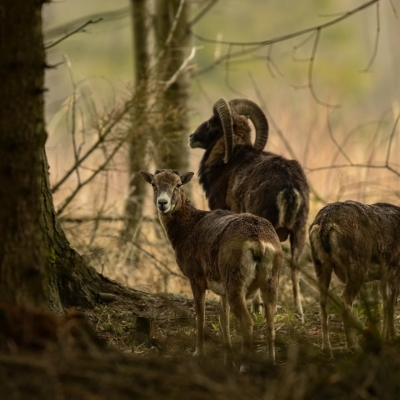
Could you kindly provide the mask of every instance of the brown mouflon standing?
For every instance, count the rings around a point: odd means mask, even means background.
[[[266,338],[270,360],[275,361],[275,347],[274,314],[276,306],[279,274],[283,258],[280,242],[273,227],[267,220],[247,213],[237,214],[225,210],[205,211],[193,207],[181,187],[189,182],[194,174],[190,172],[180,175],[176,170],[157,170],[154,175],[146,171],[139,171],[146,182],[152,185],[154,192],[154,202],[162,225],[175,252],[177,263],[181,271],[189,280],[194,297],[197,320],[197,336],[195,356],[205,356],[204,332],[205,316],[205,295],[207,288],[221,296],[221,309],[220,320],[224,343],[226,348],[226,361],[230,361],[232,356],[229,326],[229,310],[232,309],[240,324],[243,339],[242,351],[245,355],[251,352],[253,328],[254,323],[246,307],[246,298],[250,298],[260,289],[265,304],[266,326]]]
[[[383,339],[387,341],[392,340],[395,334],[394,323],[394,313],[397,300],[400,278],[400,207],[385,203],[378,203],[370,205],[352,201],[330,203],[319,211],[309,230],[311,248],[316,274],[320,289],[320,298],[322,333],[322,349],[327,355],[332,356],[332,351],[329,338],[327,304],[327,298],[332,272],[345,284],[341,299],[343,303],[342,316],[348,349],[355,350],[359,348],[354,331],[347,316],[351,313],[354,300],[364,282],[379,280],[383,304]]]
[[[299,257],[305,244],[307,219],[309,211],[309,188],[305,174],[298,160],[289,160],[270,152],[263,151],[268,138],[268,123],[265,115],[258,105],[248,99],[235,99],[228,102],[224,99],[220,99],[214,104],[212,117],[200,125],[189,137],[190,148],[201,148],[205,150],[199,169],[199,180],[205,192],[211,210],[224,209],[239,213],[250,213],[268,219],[274,227],[281,242],[290,239],[291,253],[291,276],[295,309],[298,316],[304,321],[299,284],[300,280]],[[251,130],[249,118],[254,125],[256,136],[254,146],[251,141]]]

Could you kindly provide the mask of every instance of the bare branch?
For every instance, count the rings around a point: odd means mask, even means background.
[[[272,124],[290,155],[293,159],[297,159],[296,155],[293,149],[290,145],[282,131],[276,123],[272,116],[268,111],[268,109],[264,100],[262,97],[258,87],[255,82],[253,76],[249,74],[255,91],[256,91],[258,98],[262,108],[266,110],[266,112],[269,116],[269,122]],[[312,192],[316,199],[324,204],[327,204],[327,201],[323,199],[313,187],[309,184],[311,192]]]
[[[389,162],[391,149],[393,138],[396,132],[397,125],[399,121],[400,117],[400,112],[396,120],[391,133],[388,147],[387,152],[386,161],[385,163],[386,167],[389,167]]]
[[[208,66],[204,67],[192,72],[192,76],[197,76],[207,72],[215,67],[229,58],[231,59],[233,58],[240,57],[244,55],[253,53],[258,50],[264,47],[264,44],[260,44],[255,46],[254,46],[245,50],[242,49],[238,51],[234,52],[228,53],[216,59],[211,63]]]
[[[276,77],[276,76],[273,72],[271,65],[275,67],[275,69],[277,69],[278,73],[281,72],[276,67],[276,65],[273,59],[272,58],[272,51],[273,47],[272,43],[269,47],[268,45],[268,51],[266,59],[267,63],[267,68],[272,78],[275,79]]]
[[[394,5],[393,0],[390,0],[390,5],[391,3],[392,10],[394,14],[396,19],[398,19],[398,15],[397,10]]]
[[[228,89],[233,93],[241,97],[246,97],[245,95],[240,92],[239,92],[232,87],[230,83],[230,75],[229,60],[230,62],[229,56],[231,49],[232,46],[229,46],[228,51],[228,56],[225,63],[225,83]]]
[[[161,82],[165,84],[163,90],[168,90],[171,85],[175,82],[184,71],[186,68],[188,64],[194,57],[196,53],[196,47],[193,47],[189,56],[187,57],[179,68],[169,80],[165,82]]]
[[[217,44],[223,44],[231,46],[241,46],[241,50],[237,51],[233,51],[230,48],[228,53],[221,56],[205,67],[204,67],[192,72],[193,77],[207,72],[226,60],[231,60],[234,58],[240,57],[247,54],[253,53],[268,45],[284,41],[307,34],[315,34],[315,33],[338,23],[365,9],[380,1],[378,0],[371,0],[346,13],[342,13],[338,18],[323,24],[295,32],[264,41],[252,42],[242,42],[224,41],[205,38],[195,33],[191,30],[190,31],[193,37],[203,42]]]
[[[340,106],[338,105],[332,105],[324,102],[320,100],[319,99],[315,91],[313,81],[313,71],[315,60],[316,53],[318,45],[321,30],[317,28],[314,44],[312,51],[311,60],[310,58],[308,77],[309,81],[309,85],[310,91],[315,101],[319,104],[329,108],[337,108]]]
[[[72,93],[72,97],[71,101],[72,103],[71,107],[72,111],[71,120],[72,124],[71,131],[71,135],[73,148],[73,152],[75,160],[75,163],[79,158],[79,150],[76,143],[76,92],[77,88],[73,77],[70,60],[68,59],[67,55],[64,55],[64,59],[67,66],[68,70],[73,91]],[[79,170],[77,167],[76,172],[78,183],[80,183],[80,177]],[[69,116],[67,112],[66,116],[67,120],[67,126],[68,124],[68,118]]]
[[[177,25],[178,22],[184,6],[186,0],[180,0],[180,3],[177,11],[170,31],[166,41],[164,47],[167,48],[169,47],[173,38]]]
[[[165,54],[168,49],[169,48],[174,36],[176,28],[177,28],[179,19],[183,10],[183,6],[184,6],[186,0],[180,0],[180,3],[176,12],[170,31],[169,30],[168,36],[163,46],[155,58],[154,65],[156,66],[162,61]]]
[[[350,11],[345,13],[339,17],[333,20],[323,24],[308,28],[281,36],[277,37],[277,38],[254,42],[245,42],[223,41],[218,41],[214,39],[208,39],[196,34],[192,30],[191,33],[196,39],[208,43],[217,43],[229,45],[252,46],[268,45],[271,44],[284,41],[310,33],[318,30],[322,30],[331,26],[339,23],[357,13],[380,1],[381,0],[371,0]]]
[[[352,162],[350,159],[339,144],[336,140],[333,134],[329,118],[329,115],[327,119],[328,131],[329,135],[333,143],[334,143],[338,150],[344,157],[349,163],[351,166]],[[348,137],[350,136],[349,134]]]
[[[194,17],[192,21],[190,21],[188,25],[189,27],[194,25],[195,24],[204,17],[207,13],[218,1],[219,0],[210,0],[210,2]]]
[[[155,256],[148,252],[139,245],[137,243],[133,242],[132,244],[139,250],[144,253],[144,254],[150,258],[163,266],[168,273],[172,275],[186,280],[187,279],[184,275],[176,273],[169,268],[167,264],[164,263],[160,260],[155,257]],[[159,272],[163,272],[158,268]]]
[[[106,202],[108,197],[109,181],[109,176],[108,171],[106,171],[105,178],[105,182],[103,190],[103,196],[102,203],[100,207],[97,212],[99,217],[104,213],[106,206]],[[96,218],[92,231],[91,237],[89,243],[88,247],[92,247],[96,238],[96,234],[98,230],[100,225],[100,222],[99,218]]]
[[[93,216],[71,217],[64,217],[62,216],[58,219],[62,222],[73,223],[81,224],[82,223],[89,222],[93,222],[97,220],[98,220],[102,222],[113,222],[124,221],[129,218],[127,217],[115,216]]]
[[[328,129],[331,139],[337,148],[340,153],[345,157],[349,164],[341,165],[333,165],[308,169],[307,170],[309,173],[318,171],[350,167],[361,168],[382,169],[386,169],[395,175],[400,177],[400,172],[393,168],[389,163],[391,148],[394,136],[395,136],[398,123],[400,119],[400,113],[396,120],[391,133],[388,146],[385,162],[383,165],[374,165],[369,163],[354,163],[349,156],[345,153],[343,149],[343,145],[347,142],[352,133],[356,132],[359,128],[359,127],[349,134],[344,141],[342,146],[337,142],[332,133],[332,132],[328,118]],[[367,125],[369,123],[366,123],[361,126]],[[337,157],[335,156],[332,162]]]
[[[104,22],[107,22],[129,17],[130,7],[125,7],[120,9],[92,14],[72,20],[70,20],[64,24],[58,25],[52,28],[46,29],[44,33],[46,40],[51,40],[56,38],[75,28],[76,26],[80,26],[89,20],[96,20],[102,18]]]
[[[65,209],[68,204],[74,199],[77,194],[81,189],[84,186],[91,182],[98,174],[104,170],[113,158],[114,156],[123,145],[125,141],[121,140],[119,142],[114,148],[110,155],[104,161],[100,167],[88,178],[84,181],[78,184],[74,191],[72,193],[64,202],[57,211],[57,215],[60,215]]]
[[[294,46],[293,47],[293,52],[295,52],[299,49],[304,46],[309,42],[311,41],[314,36],[315,36],[316,32],[312,32],[312,33],[298,44]]]
[[[381,3],[377,2],[376,7],[377,7],[376,11],[377,15],[376,14],[377,22],[377,26],[375,40],[373,52],[370,60],[366,68],[361,71],[364,72],[369,72],[376,58],[378,51],[379,40],[380,34],[380,4]]]
[[[124,116],[128,113],[132,105],[131,101],[127,101],[121,111],[112,118],[110,118],[110,123],[103,131],[99,133],[99,136],[97,140],[74,164],[56,184],[51,189],[52,193],[55,193],[60,187],[79,166],[98,148],[100,144],[104,142],[107,137],[109,136],[116,124],[120,122]]]
[[[74,30],[68,33],[59,39],[52,43],[44,46],[44,49],[47,50],[53,47],[54,47],[71,36],[80,32],[84,32],[84,28],[91,24],[94,24],[99,22],[103,20],[103,18],[99,18],[96,20],[92,20],[92,19],[86,22],[85,23]]]
[[[352,163],[351,165],[347,164],[341,165],[332,165],[313,168],[305,168],[309,174],[310,173],[331,169],[354,168],[360,168],[379,169],[386,169],[388,170],[397,176],[400,177],[400,172],[396,170],[390,166],[384,165],[376,165],[357,163]]]

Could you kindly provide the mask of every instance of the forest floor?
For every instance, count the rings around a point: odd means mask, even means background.
[[[333,358],[327,358],[321,351],[321,336],[318,294],[308,278],[313,276],[312,266],[307,258],[303,262],[303,279],[301,286],[305,314],[303,323],[294,315],[288,267],[283,269],[280,280],[278,305],[275,316],[276,344],[276,366],[269,363],[264,333],[266,320],[262,314],[252,314],[255,323],[254,332],[253,355],[247,362],[250,368],[247,374],[239,374],[241,336],[238,323],[232,315],[230,322],[235,362],[234,368],[224,366],[219,321],[219,303],[215,296],[209,295],[206,302],[206,325],[205,334],[207,357],[199,362],[192,357],[195,348],[196,324],[193,297],[189,294],[153,293],[121,286],[112,294],[102,294],[92,309],[68,309],[66,319],[54,323],[52,317],[48,323],[35,323],[37,316],[27,319],[38,332],[0,352],[0,399],[60,400],[191,399],[234,400],[239,399],[292,400],[349,399],[372,400],[389,400],[398,398],[400,391],[400,342],[384,345],[379,340],[365,341],[370,336],[359,332],[360,342],[365,350],[359,354],[349,353],[346,349],[342,322],[338,310],[332,305],[330,309],[330,337],[333,348]],[[380,313],[380,303],[371,303],[367,312],[358,300],[354,308],[355,315],[365,324],[368,320],[367,316]],[[341,289],[334,280],[332,293],[340,294]],[[6,319],[0,306],[0,324]],[[400,320],[396,317],[396,331],[400,328]]]
[[[301,323],[293,312],[290,293],[282,293],[275,317],[276,339],[276,366],[271,365],[268,360],[264,334],[265,320],[263,315],[252,314],[255,323],[254,330],[253,356],[250,361],[251,369],[247,375],[238,374],[241,338],[239,326],[235,318],[231,317],[231,332],[237,368],[229,369],[224,366],[218,317],[219,313],[219,301],[210,298],[206,302],[206,340],[207,358],[200,363],[192,359],[196,333],[194,303],[191,296],[168,294],[153,294],[131,289],[129,296],[116,298],[113,302],[100,304],[94,309],[84,311],[86,317],[98,336],[106,342],[108,346],[122,353],[129,359],[134,359],[139,364],[152,362],[152,390],[142,398],[177,398],[182,396],[186,398],[239,399],[257,398],[270,399],[326,399],[330,398],[353,399],[388,399],[397,398],[400,383],[396,375],[400,372],[400,356],[398,343],[384,347],[379,340],[366,343],[364,334],[360,333],[360,342],[366,351],[360,354],[349,353],[346,349],[342,322],[338,311],[331,307],[330,322],[330,337],[333,349],[333,358],[327,358],[321,351],[321,335],[318,300],[315,294],[303,286],[305,315],[305,322]],[[380,312],[380,304],[376,303],[366,312],[360,304],[356,302],[354,312],[367,325],[367,314]],[[281,284],[285,292],[291,292],[288,274],[284,272]],[[150,377],[141,375],[144,382]],[[396,329],[400,322],[396,318]]]
[[[195,345],[195,314],[192,296],[144,292],[126,288],[120,295],[104,296],[94,308],[82,310],[71,309],[67,312],[73,316],[77,311],[85,316],[85,320],[73,318],[57,324],[56,334],[44,345],[31,340],[29,350],[17,346],[7,353],[0,352],[0,399],[114,400],[127,399],[210,399],[217,400],[254,399],[300,400],[339,399],[397,399],[400,392],[400,344],[384,345],[378,340],[369,343],[361,340],[365,352],[353,354],[346,351],[342,323],[335,308],[331,310],[331,341],[334,348],[334,358],[328,358],[320,352],[321,337],[318,302],[311,296],[305,296],[305,324],[301,323],[292,311],[292,303],[281,300],[275,316],[277,363],[273,366],[268,360],[264,337],[264,316],[254,315],[254,355],[248,362],[250,371],[242,375],[238,371],[241,338],[237,321],[231,317],[231,329],[236,365],[230,368],[224,366],[218,319],[219,305],[217,299],[208,299],[206,305],[206,341],[207,357],[199,362],[192,358]],[[356,305],[355,310],[359,318],[366,319],[360,306]]]

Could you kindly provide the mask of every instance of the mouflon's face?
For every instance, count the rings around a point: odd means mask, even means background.
[[[189,182],[195,173],[189,172],[180,176],[177,170],[157,170],[154,175],[146,171],[140,171],[142,178],[148,183],[152,185],[154,193],[153,201],[159,213],[164,214],[172,213],[174,211],[178,208],[182,200],[181,186]]]
[[[221,122],[217,115],[213,115],[209,120],[202,123],[189,137],[189,146],[192,148],[199,148],[206,149],[213,145],[215,142],[223,133]]]

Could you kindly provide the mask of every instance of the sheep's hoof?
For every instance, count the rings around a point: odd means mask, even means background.
[[[304,324],[305,320],[304,322],[304,317],[303,313],[299,313],[297,312],[296,311],[295,316],[299,321],[302,324]]]

